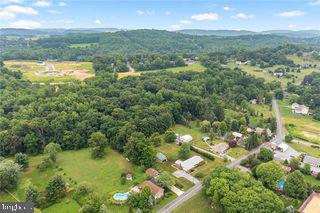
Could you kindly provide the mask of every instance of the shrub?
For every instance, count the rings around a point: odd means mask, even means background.
[[[209,153],[199,149],[193,146],[189,147],[192,148],[190,149],[197,153],[202,155],[209,159],[214,160],[215,159],[214,155],[213,155]]]
[[[204,174],[201,172],[199,172],[195,174],[195,177],[200,179],[204,177]]]

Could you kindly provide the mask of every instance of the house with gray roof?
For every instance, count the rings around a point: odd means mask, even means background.
[[[306,155],[303,160],[303,163],[307,164],[311,164],[309,165],[316,167],[320,167],[320,159],[318,158],[317,158],[310,156]]]

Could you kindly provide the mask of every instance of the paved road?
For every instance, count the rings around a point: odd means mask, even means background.
[[[202,188],[203,187],[201,182],[200,182],[187,191],[182,195],[177,198],[172,202],[167,205],[158,211],[158,213],[166,213],[171,212],[181,204],[189,199],[199,192]]]
[[[174,200],[158,211],[160,213],[167,213],[171,212],[177,207],[192,197],[200,191],[203,187],[201,183],[202,182],[200,182],[187,191],[182,195]],[[273,99],[272,102],[273,109],[275,112],[275,114],[277,122],[277,131],[276,136],[273,140],[269,141],[277,144],[280,144],[283,140],[285,136],[285,133],[283,125],[281,121],[281,116],[279,108],[277,103],[275,99]],[[252,150],[245,155],[233,161],[229,164],[226,166],[229,168],[233,168],[239,166],[241,161],[242,160],[248,157],[248,156],[259,152],[262,147],[267,147],[269,143],[265,143],[263,144],[262,144],[258,147]]]

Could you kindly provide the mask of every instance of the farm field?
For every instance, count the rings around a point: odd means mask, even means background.
[[[278,101],[280,109],[283,122],[286,126],[287,131],[291,133],[294,137],[302,140],[317,144],[320,144],[320,122],[315,120],[310,116],[305,116],[293,114],[291,110],[291,106],[288,101],[289,100]],[[291,127],[288,126],[290,125]]]
[[[23,79],[32,81],[30,82],[40,83],[55,82],[53,83],[62,82],[77,80],[83,80],[90,77],[94,77],[94,73],[91,62],[83,62],[61,61],[53,61],[48,62],[46,61],[44,66],[38,66],[37,61],[15,60],[11,60],[9,61],[5,61],[5,66],[12,70],[20,70],[23,74]],[[44,71],[47,69],[55,69],[55,71]],[[53,68],[47,68],[51,66]]]
[[[142,74],[147,73],[161,71],[177,72],[192,71],[203,72],[205,69],[206,68],[199,63],[194,63],[194,64],[186,66],[177,67],[164,69],[154,70],[147,71],[135,72],[126,72],[118,73],[118,77],[121,78],[123,78],[129,76],[138,76]]]
[[[90,184],[95,192],[99,194],[106,203],[108,194],[117,191],[126,192],[133,183],[128,181],[123,185],[121,184],[120,177],[122,172],[132,172],[135,178],[134,181],[141,182],[146,178],[143,170],[136,166],[134,166],[129,162],[119,153],[111,149],[107,150],[106,157],[100,160],[94,160],[91,158],[89,149],[81,149],[83,150],[71,151],[65,151],[58,154],[58,168],[50,168],[44,172],[39,172],[36,168],[36,166],[40,161],[43,156],[39,155],[34,157],[30,157],[30,166],[28,170],[23,173],[22,177],[17,189],[11,192],[16,197],[20,200],[24,200],[25,188],[31,183],[36,186],[41,190],[43,190],[52,176],[59,174],[73,187],[71,180],[78,182],[76,183],[86,182]],[[70,208],[78,210],[78,204],[70,198],[66,197],[60,202],[44,210],[44,212],[50,212],[50,208],[55,209],[59,207],[63,213],[63,209],[70,210]],[[127,206],[113,206],[107,207],[116,211],[127,212],[126,210]],[[2,192],[0,195],[0,200],[12,201],[13,199],[9,195]]]
[[[264,78],[267,82],[278,81],[280,81],[283,88],[285,88],[288,82],[292,82],[292,79],[290,79],[283,77],[275,77],[268,73],[264,73],[256,71],[257,70],[261,70],[261,68],[257,66],[243,65],[239,66],[233,62],[228,63],[228,67],[232,69],[236,67],[240,68],[244,71],[248,72],[248,73],[260,78]],[[295,72],[289,74],[296,76],[296,80],[295,84],[300,84],[304,77],[306,75],[310,74],[315,71],[319,71],[320,62],[315,60],[307,59],[300,58],[296,56],[288,56],[289,59],[293,60],[295,64],[303,64],[308,63],[313,64],[317,64],[318,68],[304,69],[302,69],[300,73]],[[275,71],[277,68],[284,67],[283,65],[278,65],[274,66],[265,68],[267,70]]]

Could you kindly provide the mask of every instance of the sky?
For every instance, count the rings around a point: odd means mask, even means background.
[[[282,29],[299,30],[315,29],[320,30],[320,0],[235,0],[231,1],[219,0],[214,1],[198,0],[151,0],[145,1],[129,0],[125,1],[121,0],[117,1],[107,0],[15,0],[0,0],[0,28],[24,28],[28,29],[39,28],[111,28],[134,29],[159,29],[170,30],[193,29],[221,30],[225,29],[234,30],[248,30],[257,31]]]

